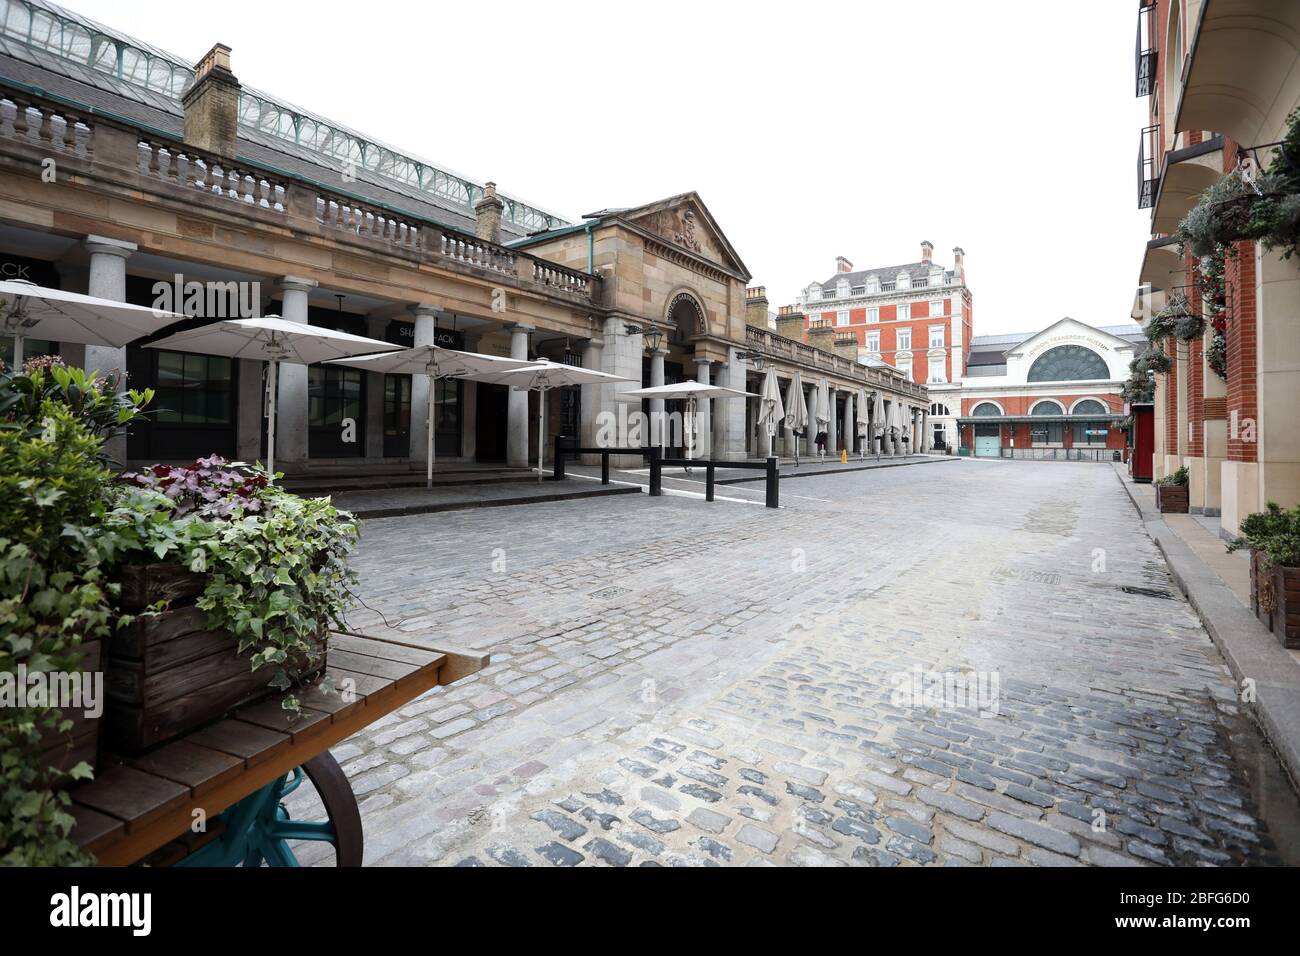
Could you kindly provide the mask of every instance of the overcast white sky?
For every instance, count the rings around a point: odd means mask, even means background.
[[[233,70],[242,81],[395,145],[573,219],[598,208],[638,204],[697,189],[775,308],[832,273],[837,254],[862,268],[916,261],[923,238],[934,242],[937,260],[950,265],[952,246],[962,245],[975,301],[976,334],[1038,329],[1066,314],[1101,326],[1127,321],[1149,219],[1136,210],[1136,155],[1144,105],[1134,97],[1135,4],[1126,0],[1070,4],[1033,0],[870,0],[790,3],[657,0],[653,4],[584,0],[470,2],[226,0],[215,6],[163,0],[62,0],[67,7],[194,61],[218,41],[233,48]]]

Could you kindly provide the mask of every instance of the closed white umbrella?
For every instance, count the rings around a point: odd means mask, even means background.
[[[278,369],[280,363],[285,361],[307,365],[344,357],[397,350],[401,346],[323,327],[308,325],[273,316],[259,318],[223,320],[172,335],[147,345],[152,348],[263,361],[268,362],[267,395],[268,441],[267,470],[274,476]]]
[[[555,363],[548,360],[541,360],[516,369],[482,372],[461,376],[468,380],[506,385],[518,389],[540,391],[539,412],[539,450],[538,481],[542,480],[546,436],[545,425],[546,394],[555,388],[587,384],[604,384],[635,381],[633,379],[562,363]]]
[[[774,439],[786,414],[780,391],[775,369],[770,367],[766,371],[762,387],[759,412],[757,422],[765,427],[769,442],[769,458],[774,455]]]
[[[660,386],[623,391],[614,396],[616,401],[628,403],[638,403],[644,399],[683,400],[687,403],[685,430],[687,435],[686,456],[689,460],[692,456],[690,437],[694,432],[697,421],[696,414],[698,400],[757,397],[753,393],[710,384],[704,384],[691,380]]]
[[[794,443],[796,467],[799,462],[797,436],[809,426],[809,412],[802,384],[801,373],[796,369],[788,386],[785,401],[785,425],[797,437]]]
[[[72,292],[42,287],[24,280],[0,281],[0,335],[14,337],[14,365],[18,370],[22,367],[24,338],[34,338],[85,345],[119,348],[185,319],[183,315]]]
[[[831,417],[828,382],[823,378],[818,383],[815,393],[816,409],[814,413],[814,422],[813,433],[826,432],[829,439],[829,429]],[[819,448],[819,456],[824,458],[824,451]]]
[[[865,389],[860,388],[857,393],[857,400],[855,404],[856,421],[855,426],[857,435],[859,439],[859,447],[860,459],[865,459],[865,452],[866,444],[869,439],[869,411],[867,403],[867,397]]]
[[[429,344],[389,352],[332,360],[329,364],[338,364],[365,370],[394,374],[426,374],[429,383],[426,412],[426,486],[431,488],[435,458],[434,427],[436,411],[436,381],[447,378],[464,378],[472,374],[509,370],[531,366],[530,361],[449,349]]]
[[[881,443],[875,447],[877,460],[883,448],[884,437],[888,427],[882,393],[877,391],[873,393],[873,401],[871,417],[871,421],[875,439]]]

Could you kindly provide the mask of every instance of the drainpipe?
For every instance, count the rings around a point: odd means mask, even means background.
[[[594,240],[593,231],[594,221],[588,220],[585,229],[587,237],[588,252],[587,253],[587,274],[593,274],[594,254]]]

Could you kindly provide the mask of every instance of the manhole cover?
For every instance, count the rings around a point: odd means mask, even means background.
[[[591,593],[591,597],[597,599],[605,600],[631,593],[630,589],[617,586],[610,586]]]
[[[1136,586],[1120,586],[1120,590],[1130,594],[1149,597],[1173,600],[1174,596],[1170,591],[1166,590]]]

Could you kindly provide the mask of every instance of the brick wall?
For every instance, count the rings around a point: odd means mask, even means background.
[[[1169,455],[1176,455],[1179,429],[1184,427],[1178,415],[1178,377],[1177,352],[1174,340],[1166,338],[1161,344],[1162,350],[1170,359],[1172,364],[1169,372],[1164,376],[1165,402],[1165,445],[1164,454]]]
[[[1233,461],[1256,462],[1257,447],[1254,441],[1244,441],[1246,420],[1257,423],[1256,363],[1256,297],[1255,292],[1256,270],[1253,242],[1238,242],[1234,247],[1236,254],[1228,257],[1226,272],[1229,311],[1227,325],[1227,399],[1228,431],[1227,458]],[[1237,419],[1237,429],[1234,437],[1232,422],[1234,411]]]

